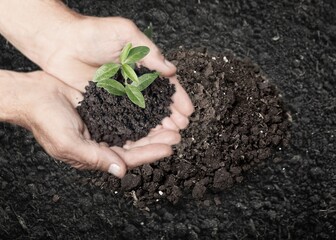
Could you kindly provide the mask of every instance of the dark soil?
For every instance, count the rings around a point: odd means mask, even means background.
[[[289,115],[285,112],[277,91],[260,72],[259,68],[247,60],[243,61],[234,57],[230,54],[225,55],[221,54],[211,55],[202,52],[181,50],[173,52],[167,56],[176,64],[178,70],[177,74],[179,79],[191,96],[195,109],[189,128],[183,132],[183,143],[177,146],[175,155],[165,160],[149,165],[145,165],[130,171],[120,183],[117,179],[112,180],[112,188],[117,190],[134,191],[126,194],[134,199],[134,205],[143,208],[160,199],[165,199],[176,204],[183,195],[191,195],[196,199],[203,199],[207,192],[213,193],[231,187],[237,182],[241,182],[243,178],[242,174],[258,163],[270,157],[274,148],[284,145],[288,145],[289,135],[288,131],[289,123],[288,119]],[[208,205],[215,201],[216,195],[210,195],[204,204]]]
[[[213,193],[208,189],[204,200],[195,200],[189,192],[175,205],[162,200],[149,206],[150,212],[133,207],[134,198],[130,200],[114,189],[112,179],[109,175],[77,171],[47,156],[29,133],[21,128],[7,124],[0,124],[0,239],[209,239],[335,239],[336,225],[336,150],[336,49],[335,42],[336,14],[336,2],[332,0],[274,1],[248,0],[226,1],[185,1],[169,0],[147,1],[110,1],[68,0],[68,4],[77,11],[94,16],[120,15],[132,18],[142,29],[152,21],[156,35],[155,40],[161,48],[176,49],[182,44],[189,50],[202,46],[210,49],[218,55],[230,49],[239,56],[246,56],[259,65],[269,80],[281,90],[285,104],[290,107],[292,119],[291,140],[288,147],[280,150],[275,157],[270,157],[243,174],[244,180],[229,189]],[[0,68],[28,71],[36,68],[1,38]],[[193,137],[200,139],[212,125],[203,125],[202,135]],[[185,146],[190,139],[187,135],[180,147]],[[194,118],[188,131],[194,127]],[[186,147],[185,151],[191,151],[191,147]],[[201,114],[199,122],[206,115]],[[209,154],[216,151],[214,147]]]
[[[164,78],[158,78],[146,89],[142,92],[144,96],[147,108],[143,109],[134,104],[125,96],[114,96],[108,93],[105,89],[97,87],[93,81],[86,88],[83,100],[77,108],[78,112],[88,128],[92,138],[98,142],[105,142],[112,146],[123,146],[128,139],[134,141],[146,136],[150,130],[160,124],[161,120],[165,117],[170,115],[169,105],[172,103],[171,97],[175,91],[174,86],[170,84],[168,79]],[[150,71],[136,69],[138,76],[146,73]],[[122,77],[119,73],[115,79],[122,82]]]

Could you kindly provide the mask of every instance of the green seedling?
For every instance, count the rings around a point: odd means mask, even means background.
[[[144,74],[138,77],[134,70],[135,64],[146,56],[150,51],[148,47],[144,46],[132,47],[132,43],[128,43],[123,49],[119,57],[120,63],[108,63],[101,66],[96,72],[94,76],[93,81],[97,83],[97,86],[103,88],[111,94],[118,96],[122,96],[127,95],[128,97],[133,103],[142,108],[145,108],[145,100],[143,95],[144,94],[140,93],[153,83],[155,79],[159,76],[158,72]],[[114,77],[118,74],[119,70],[124,80],[124,84],[114,79]]]

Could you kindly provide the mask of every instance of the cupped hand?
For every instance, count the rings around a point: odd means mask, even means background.
[[[97,68],[103,64],[110,62],[119,62],[119,56],[123,47],[128,43],[132,43],[133,46],[149,46],[150,52],[139,64],[151,69],[160,72],[162,76],[170,77],[170,82],[176,85],[176,92],[173,98],[173,103],[171,107],[172,115],[163,121],[163,126],[168,128],[177,130],[185,128],[188,124],[188,117],[194,110],[193,106],[189,97],[174,75],[176,71],[175,66],[165,59],[155,44],[140,31],[133,22],[127,19],[119,17],[112,17],[104,18],[81,16],[76,16],[69,21],[64,25],[60,26],[58,32],[53,32],[54,36],[48,38],[53,42],[50,46],[49,51],[43,54],[38,63],[44,70],[60,79],[69,85],[83,92],[85,87],[92,78]]]
[[[10,91],[20,98],[11,108],[12,113],[14,109],[16,118],[12,122],[25,127],[33,133],[36,139],[50,156],[63,161],[79,169],[92,169],[96,170],[107,171],[118,177],[123,177],[127,169],[131,168],[163,158],[172,154],[172,150],[171,145],[176,144],[180,141],[180,136],[176,131],[167,129],[162,126],[153,129],[148,136],[123,148],[117,147],[110,147],[103,143],[97,143],[91,139],[88,131],[78,114],[75,108],[82,98],[82,94],[78,91],[68,86],[50,75],[43,72],[35,72],[31,73],[17,73],[13,74],[13,89]]]

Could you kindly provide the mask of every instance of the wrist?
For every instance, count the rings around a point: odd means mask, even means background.
[[[1,95],[0,102],[0,121],[8,122],[12,123],[17,124],[18,118],[20,114],[18,111],[19,107],[18,106],[18,99],[17,95],[18,83],[17,77],[15,72],[14,72],[2,70],[0,72],[0,97]]]
[[[48,86],[44,86],[44,81],[41,81],[42,76],[43,78],[42,72],[22,73],[11,71],[0,70],[0,121],[8,122],[19,125],[26,128],[30,130],[30,126],[31,124],[29,115],[34,115],[34,107],[35,103],[41,102],[41,91],[48,91]]]
[[[60,0],[50,0],[46,1],[38,0],[4,0],[0,2],[0,33],[19,50],[31,60],[41,67],[45,66],[47,63],[49,58],[62,47],[63,40],[65,35],[70,34],[71,25],[82,17],[81,16],[67,8]]]

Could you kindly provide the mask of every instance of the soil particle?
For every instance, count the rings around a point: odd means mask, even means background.
[[[126,190],[124,191],[129,191],[134,189],[139,186],[140,186],[141,182],[141,176],[129,173],[125,175],[124,178],[121,179],[121,189]]]

